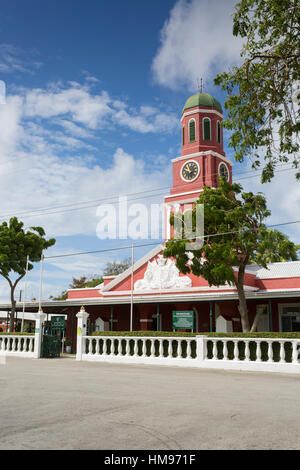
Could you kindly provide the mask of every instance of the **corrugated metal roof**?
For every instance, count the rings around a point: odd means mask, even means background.
[[[290,262],[285,262],[271,263],[267,265],[268,269],[262,267],[258,265],[247,265],[247,271],[250,271],[254,273],[258,279],[268,279],[283,278],[300,277],[300,261],[294,261]]]

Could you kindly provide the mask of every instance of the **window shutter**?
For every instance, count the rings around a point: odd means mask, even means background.
[[[220,145],[221,143],[221,126],[220,121],[217,121],[217,140]]]
[[[195,121],[193,120],[189,122],[189,140],[190,142],[194,142],[195,140]]]
[[[205,118],[203,120],[203,132],[204,140],[206,141],[210,141],[211,139],[211,131],[210,124],[210,120],[211,119]]]
[[[185,143],[185,135],[184,134],[185,128],[183,125],[182,130],[182,143],[183,147]]]

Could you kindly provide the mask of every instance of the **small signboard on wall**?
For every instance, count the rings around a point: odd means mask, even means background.
[[[194,328],[194,311],[173,311],[172,313],[173,325],[173,329],[178,330],[178,329],[182,329],[186,330],[187,329],[193,330]]]
[[[64,330],[65,328],[65,320],[64,316],[52,316],[51,319],[51,329],[54,330]]]

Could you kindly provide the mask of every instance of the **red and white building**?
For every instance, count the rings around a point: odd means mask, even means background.
[[[92,329],[103,328],[124,331],[129,330],[132,315],[132,330],[172,330],[172,310],[193,310],[195,314],[195,330],[201,332],[224,328],[234,331],[241,331],[237,291],[233,286],[210,287],[205,279],[190,274],[184,275],[180,274],[173,261],[162,257],[163,245],[159,245],[134,264],[132,273],[132,267],[118,276],[105,277],[103,284],[94,288],[68,290],[68,303],[76,301],[84,305],[89,313]],[[170,214],[174,211],[190,209],[198,197],[204,185],[216,187],[218,183],[218,176],[223,175],[232,183],[232,162],[226,158],[223,148],[223,135],[221,123],[223,118],[222,107],[216,99],[205,93],[199,93],[188,98],[182,112],[181,123],[182,152],[180,156],[172,160],[173,170],[173,187],[165,198],[166,215],[165,220],[165,239],[173,235],[169,222]],[[245,285],[251,322],[259,308],[264,312],[258,327],[259,331],[287,331],[300,330],[300,261],[273,264],[267,269],[254,265],[249,265],[245,277]]]
[[[89,332],[96,330],[157,330],[168,331],[172,330],[172,311],[194,310],[195,331],[242,331],[238,306],[238,297],[236,289],[229,285],[210,287],[205,279],[191,275],[180,274],[173,260],[162,258],[163,244],[153,249],[130,268],[118,276],[108,276],[104,278],[104,283],[94,288],[72,289],[68,291],[68,300],[58,302],[42,302],[43,312],[67,314],[67,336],[73,339],[73,346],[76,341],[77,321],[76,314],[82,304],[89,314]],[[165,197],[166,214],[165,219],[165,240],[172,236],[169,218],[172,211],[183,211],[192,207],[204,185],[217,187],[219,174],[232,181],[232,162],[226,158],[223,148],[223,134],[221,124],[223,117],[221,105],[216,99],[205,93],[199,93],[190,97],[183,108],[181,120],[182,132],[182,151],[180,156],[172,160],[173,170],[173,185],[169,195]],[[260,308],[263,312],[257,331],[300,331],[300,261],[269,264],[268,270],[254,264],[247,267],[245,278],[245,288],[250,324]],[[25,308],[32,311],[37,306],[33,304]]]

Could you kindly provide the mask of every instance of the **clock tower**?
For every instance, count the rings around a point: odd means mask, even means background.
[[[206,93],[197,93],[189,98],[186,102],[182,111],[181,124],[181,135],[182,151],[180,156],[172,160],[173,168],[173,185],[169,195],[165,197],[166,211],[165,236],[166,240],[172,236],[171,229],[169,222],[170,214],[179,211],[183,212],[192,208],[194,203],[198,198],[203,186],[218,187],[218,177],[223,175],[231,184],[232,180],[232,162],[226,158],[223,149],[223,130],[221,123],[223,118],[222,107],[218,100]]]

